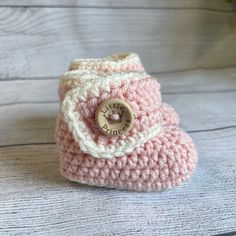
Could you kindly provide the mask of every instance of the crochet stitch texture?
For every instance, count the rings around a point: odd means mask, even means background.
[[[178,127],[179,123],[178,116],[172,107],[161,102],[160,86],[154,78],[146,74],[139,58],[136,54],[125,53],[99,59],[82,59],[73,61],[70,66],[70,71],[65,73],[61,78],[59,88],[59,93],[61,104],[61,110],[57,121],[56,138],[60,155],[60,167],[62,175],[70,180],[84,184],[140,191],[157,191],[176,186],[189,178],[197,163],[197,154],[192,139]],[[118,98],[128,102],[134,113],[134,125],[126,135],[110,137],[101,133],[95,124],[95,112],[101,102],[111,98]]]

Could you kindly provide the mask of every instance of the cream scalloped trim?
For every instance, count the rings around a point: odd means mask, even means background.
[[[114,144],[105,146],[99,145],[92,139],[85,125],[79,112],[75,111],[76,105],[79,101],[86,101],[88,96],[89,95],[100,96],[100,91],[104,91],[111,92],[110,83],[120,86],[124,80],[129,86],[132,80],[141,80],[150,76],[145,73],[119,73],[105,76],[100,74],[95,74],[90,71],[84,72],[86,71],[80,72],[78,71],[68,75],[68,73],[63,77],[62,82],[68,76],[70,77],[72,74],[74,79],[77,77],[80,82],[81,80],[81,86],[78,87],[69,91],[66,96],[61,106],[61,110],[64,115],[64,118],[69,128],[72,133],[75,140],[79,145],[81,150],[86,153],[96,158],[108,158],[108,159],[125,155],[133,151],[133,150],[157,135],[161,129],[161,124],[158,124],[152,127],[147,129],[143,132],[137,133],[133,137],[129,137],[125,140],[121,140]]]

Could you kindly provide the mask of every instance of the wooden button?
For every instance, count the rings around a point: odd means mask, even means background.
[[[131,128],[133,124],[134,118],[134,116],[131,107],[124,101],[120,99],[108,99],[101,103],[98,108],[95,115],[96,119],[96,123],[98,126],[101,132],[107,135],[112,136],[117,136],[122,135],[128,132]]]

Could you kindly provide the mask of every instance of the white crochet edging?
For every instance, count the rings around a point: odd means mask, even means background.
[[[64,119],[68,125],[69,129],[72,133],[75,140],[79,145],[81,150],[86,153],[96,158],[106,158],[108,159],[125,155],[133,151],[133,150],[157,135],[161,129],[161,124],[158,124],[150,128],[148,128],[143,132],[138,133],[132,136],[134,137],[129,137],[125,140],[119,140],[116,144],[104,146],[102,145],[98,145],[91,137],[88,131],[86,126],[83,121],[79,112],[75,110],[76,104],[80,101],[86,101],[88,96],[88,95],[99,96],[100,91],[105,91],[110,92],[111,88],[110,87],[111,82],[117,86],[121,85],[121,82],[125,81],[129,85],[131,82],[131,77],[133,81],[143,79],[149,77],[145,72],[140,73],[136,72],[132,73],[121,73],[113,74],[109,76],[94,75],[94,73],[89,72],[87,73],[78,73],[78,78],[82,81],[86,81],[86,83],[82,83],[82,85],[68,92],[66,96],[61,105],[61,110],[64,115]]]
[[[103,77],[107,75],[106,74],[101,72],[98,72],[94,70],[82,69],[78,70],[75,70],[66,72],[60,77],[59,86],[63,86],[68,85],[70,86],[71,84],[81,85],[89,80],[93,80],[99,77]]]

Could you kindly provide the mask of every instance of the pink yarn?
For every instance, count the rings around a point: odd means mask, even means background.
[[[192,139],[183,131],[178,127],[179,119],[173,108],[168,105],[161,102],[160,86],[155,79],[148,77],[146,79],[138,80],[133,80],[128,87],[124,82],[118,87],[113,86],[110,92],[101,91],[99,96],[90,97],[85,101],[79,101],[75,109],[79,111],[88,130],[95,142],[101,145],[107,145],[115,143],[120,139],[125,139],[154,125],[161,122],[163,125],[159,134],[130,153],[123,156],[110,159],[101,158],[97,159],[81,151],[78,144],[75,141],[62,114],[59,115],[57,124],[56,135],[57,142],[60,155],[61,174],[70,180],[85,184],[113,188],[125,189],[139,191],[157,191],[173,187],[178,185],[189,178],[197,163],[197,154]],[[111,137],[102,134],[95,125],[95,112],[100,103],[109,98],[119,98],[125,100],[131,107],[134,113],[134,125],[127,135]],[[75,86],[66,86],[62,85],[59,89],[60,99],[62,100],[67,92]],[[126,66],[125,71],[138,66],[133,66]],[[110,73],[115,72],[111,68]],[[142,68],[139,64],[138,68]],[[108,72],[110,68],[106,68]]]
[[[96,159],[80,151],[79,147],[74,141],[65,123],[60,120],[59,125],[60,133],[58,137],[58,143],[60,146],[60,153],[61,171],[62,175],[69,179],[83,184],[94,185],[104,187],[125,189],[139,191],[157,191],[177,186],[182,182],[188,180],[196,165],[197,159],[197,154],[195,150],[193,142],[189,136],[176,126],[165,126],[162,131],[158,136],[144,144],[128,155],[119,158],[115,158],[110,160],[106,159]]]

